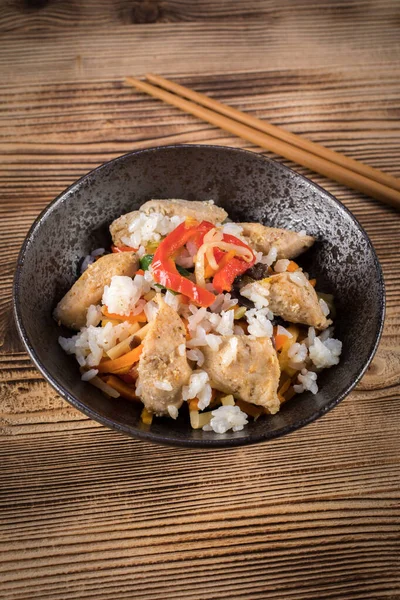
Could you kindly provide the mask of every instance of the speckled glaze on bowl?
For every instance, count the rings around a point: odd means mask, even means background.
[[[324,414],[344,398],[358,382],[374,355],[383,327],[385,298],[381,269],[370,241],[358,222],[344,206],[320,187],[277,162],[247,151],[217,146],[180,145],[154,148],[130,153],[105,164],[86,175],[66,190],[46,208],[33,225],[20,252],[14,283],[14,312],[20,335],[35,365],[62,397],[91,418],[128,435],[150,441],[174,445],[209,447],[234,446],[255,443],[278,437],[306,425]],[[66,330],[61,331],[52,318],[53,307],[77,278],[79,261],[96,247],[110,247],[109,225],[117,216],[135,209],[151,198],[213,199],[227,210],[233,221],[257,221],[274,226],[306,230],[319,240],[300,262],[305,269],[318,278],[318,289],[335,294],[337,311],[335,336],[343,341],[341,364],[323,372],[318,379],[320,390],[315,396],[308,392],[285,404],[277,415],[252,422],[240,432],[219,434],[192,430],[182,414],[176,421],[156,418],[150,428],[140,423],[140,407],[126,401],[108,399],[94,387],[81,381],[75,358],[66,355],[58,344],[58,336],[72,334]]]

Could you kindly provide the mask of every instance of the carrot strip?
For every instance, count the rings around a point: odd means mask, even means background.
[[[294,272],[298,270],[299,269],[299,265],[295,262],[294,261],[290,261],[288,266],[286,270],[289,272]]]
[[[117,320],[121,322],[127,322],[131,323],[142,322],[147,322],[147,318],[143,312],[136,315],[122,315],[111,313],[108,310],[106,306],[102,306],[102,312],[104,316],[110,319]]]
[[[275,346],[277,351],[281,350],[288,338],[288,336],[278,334],[280,335],[274,335]]]
[[[291,384],[291,380],[289,377],[284,384],[281,387],[278,392],[279,395],[284,396],[285,393],[289,388]]]
[[[239,399],[235,399],[235,404],[244,412],[248,415],[254,417],[252,418],[256,419],[262,414],[265,412],[263,407],[257,406],[244,401]]]
[[[128,372],[134,363],[138,361],[143,349],[143,345],[141,343],[140,345],[119,358],[112,360],[105,360],[100,363],[97,368],[100,373],[107,373]]]
[[[104,380],[108,385],[114,389],[119,392],[122,397],[128,400],[136,402],[140,401],[139,397],[136,395],[135,388],[129,385],[121,380],[117,377],[113,375],[110,375],[104,378]]]
[[[295,390],[294,389],[292,385],[286,393],[285,392],[284,400],[285,402],[288,401],[293,398],[296,394]]]
[[[278,329],[276,325],[273,330],[274,332],[273,339],[274,337],[275,347],[276,351],[280,351],[283,347],[286,342],[290,339],[289,336],[287,336],[283,334],[277,334]]]
[[[197,397],[192,399],[191,399],[188,404],[189,404],[189,411],[197,411],[199,410],[198,403],[199,401]]]
[[[314,288],[316,285],[316,279],[314,278],[315,279],[310,279],[309,282]]]

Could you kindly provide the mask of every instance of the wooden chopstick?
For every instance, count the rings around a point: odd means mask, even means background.
[[[336,163],[263,132],[194,103],[174,94],[129,76],[125,81],[129,85],[160,99],[229,132],[282,156],[338,182],[348,186],[385,203],[400,209],[400,191]]]
[[[199,104],[209,108],[256,129],[266,133],[328,160],[383,184],[400,191],[400,180],[392,176],[358,161],[306,139],[299,135],[295,134],[255,117],[242,112],[228,105],[226,105],[207,96],[175,83],[158,75],[152,74],[145,74],[146,79],[152,83],[172,92],[178,95],[194,101]]]

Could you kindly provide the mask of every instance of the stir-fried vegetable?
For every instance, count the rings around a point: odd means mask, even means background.
[[[234,236],[223,233],[215,228],[212,224],[205,221],[198,223],[192,220],[188,220],[180,225],[161,242],[151,262],[148,256],[143,257],[141,265],[144,269],[151,264],[155,280],[163,286],[176,292],[182,293],[201,306],[207,307],[211,305],[215,299],[213,294],[205,289],[205,279],[213,276],[213,286],[218,293],[231,290],[234,279],[243,273],[255,263],[255,255],[248,245]],[[197,249],[195,264],[196,283],[185,281],[183,275],[187,276],[191,274],[176,266],[174,260],[175,254],[189,242]]]
[[[126,322],[133,323],[140,322],[144,323],[147,322],[147,318],[144,312],[135,315],[129,314],[131,315],[121,315],[109,312],[106,306],[102,306],[102,312],[106,318],[114,320],[120,322]]]
[[[123,245],[118,246],[112,245],[111,248],[112,253],[131,252],[135,251],[138,249]]]
[[[124,398],[128,400],[136,402],[140,402],[140,398],[136,395],[135,388],[129,385],[114,375],[109,375],[104,378],[105,383],[118,392]]]
[[[199,224],[195,221],[191,221],[187,220],[170,233],[160,244],[154,256],[152,263],[152,269],[154,278],[157,282],[165,287],[174,291],[188,296],[192,301],[201,306],[208,307],[214,302],[215,298],[214,294],[192,282],[178,272],[177,268],[174,261],[174,255],[179,249],[183,247],[190,238],[197,236],[202,232],[206,233],[213,225],[206,222],[205,221]]]
[[[100,363],[97,368],[100,373],[127,373],[131,368],[134,363],[138,361],[140,356],[143,349],[143,345],[141,343],[140,345],[122,356],[116,359],[112,360],[105,360]]]

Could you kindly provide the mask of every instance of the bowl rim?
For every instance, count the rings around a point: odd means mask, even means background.
[[[382,269],[372,242],[363,227],[347,207],[329,192],[313,181],[277,160],[256,152],[234,147],[209,144],[171,144],[130,151],[100,165],[86,173],[65,189],[42,210],[30,227],[19,252],[12,285],[12,305],[14,318],[20,338],[34,365],[61,397],[88,417],[108,427],[133,438],[169,446],[195,448],[225,448],[242,446],[265,442],[282,436],[299,429],[323,416],[343,400],[356,386],[368,368],[377,350],[383,331],[386,306],[385,286]],[[227,438],[219,437],[205,439],[168,437],[161,433],[155,433],[150,430],[141,430],[127,424],[119,423],[89,407],[78,398],[68,392],[66,388],[51,375],[37,355],[24,326],[21,309],[20,280],[26,256],[33,238],[43,219],[49,215],[58,204],[88,177],[105,168],[134,156],[162,151],[175,150],[179,148],[219,150],[241,154],[250,155],[258,160],[272,163],[282,170],[287,171],[304,181],[308,185],[315,188],[332,201],[337,204],[339,209],[344,211],[361,233],[371,251],[377,275],[379,302],[379,311],[376,331],[368,352],[368,359],[359,369],[355,377],[340,394],[333,397],[328,403],[305,418],[272,431],[265,430],[265,434],[249,435],[236,438]]]

